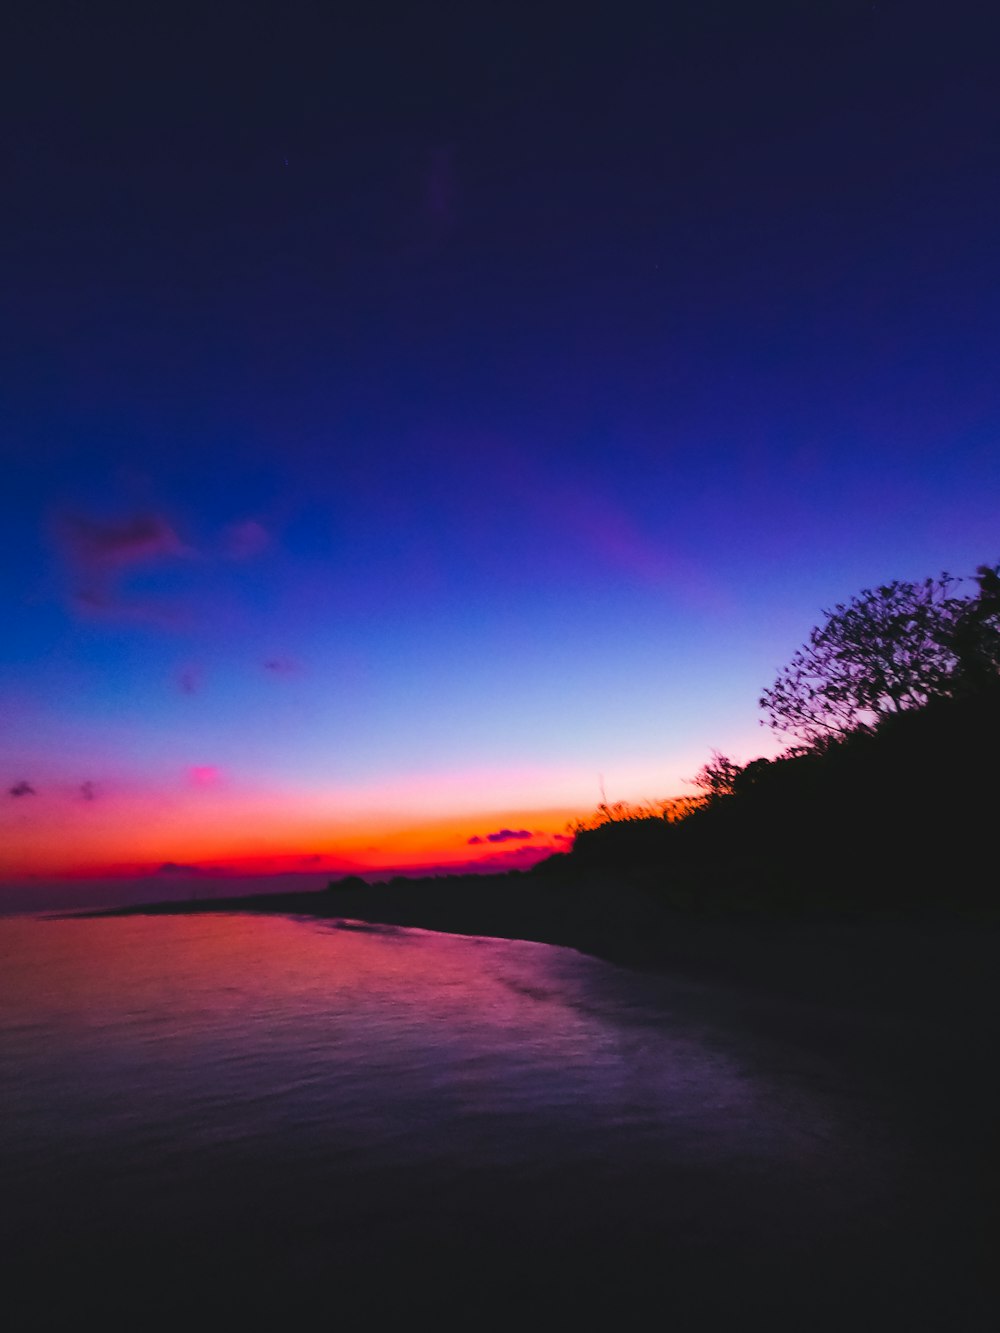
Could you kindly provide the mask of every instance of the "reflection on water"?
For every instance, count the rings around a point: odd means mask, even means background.
[[[9,1225],[2,1241],[21,1278],[19,1318],[26,1324],[92,1307],[124,1314],[154,1289],[165,1312],[397,1312],[423,1309],[459,1320],[541,1301],[581,1318],[600,1309],[620,1315],[651,1299],[697,1326],[697,1312],[728,1312],[736,1300],[781,1319],[837,1322],[835,1294],[818,1301],[816,1284],[853,1271],[866,1290],[893,1300],[901,1265],[885,1253],[892,1188],[853,1116],[752,1050],[749,1038],[699,1020],[688,992],[546,946],[234,916],[82,921],[0,920],[0,1082],[6,1088],[0,1168]]]

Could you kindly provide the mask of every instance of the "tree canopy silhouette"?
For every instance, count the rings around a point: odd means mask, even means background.
[[[690,781],[696,787],[703,793],[704,800],[715,800],[722,796],[733,794],[736,783],[742,771],[742,767],[714,748],[711,752],[711,758]]]
[[[917,583],[889,582],[833,607],[761,700],[773,727],[793,734],[799,741],[774,759],[758,758],[742,766],[717,750],[690,781],[699,792],[683,805],[600,807],[594,820],[574,826],[571,852],[538,873],[614,874],[663,895],[672,907],[849,910],[967,905],[996,911],[995,818],[1000,788],[995,758],[1000,742],[1000,566],[980,566],[973,580],[959,580],[946,574]]]
[[[956,595],[957,579],[945,573],[918,583],[895,581],[863,592],[825,613],[825,622],[811,631],[807,641],[759,700],[771,727],[809,744],[820,744],[860,730],[872,731],[885,716],[926,705],[932,698],[950,696],[962,682],[978,684],[996,674],[1000,655],[1000,578],[995,567],[981,566],[977,572],[978,594],[972,598]]]

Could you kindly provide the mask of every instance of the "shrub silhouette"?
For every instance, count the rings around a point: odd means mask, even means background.
[[[337,880],[332,880],[327,884],[327,892],[348,891],[359,889],[365,889],[369,887],[367,881],[357,875],[349,875]]]
[[[710,801],[734,793],[742,771],[740,766],[718,751],[713,750],[711,759],[699,771],[691,782],[704,793],[704,798]]]

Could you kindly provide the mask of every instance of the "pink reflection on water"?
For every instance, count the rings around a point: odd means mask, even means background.
[[[720,1300],[728,1318],[743,1307],[748,1283],[771,1284],[768,1263],[803,1275],[828,1264],[825,1279],[801,1278],[796,1327],[820,1328],[812,1302],[844,1268],[845,1245],[854,1264],[879,1253],[857,1235],[877,1209],[878,1172],[821,1098],[765,1062],[729,1005],[729,1027],[707,1020],[698,996],[661,978],[643,979],[549,946],[263,917],[214,915],[90,920],[0,919],[0,1081],[6,1090],[0,1172],[11,1229],[5,1247],[25,1302],[53,1327],[119,1299],[134,1309],[163,1288],[196,1324],[209,1318],[205,1303],[256,1318],[265,1300],[272,1320],[322,1311],[326,1320],[436,1309],[442,1299],[473,1316],[487,1291],[519,1310],[528,1294],[583,1316],[597,1299],[632,1310],[681,1291],[684,1300]],[[710,1285],[719,1262],[741,1278],[725,1290]],[[65,1277],[58,1286],[44,1280],[54,1267]]]

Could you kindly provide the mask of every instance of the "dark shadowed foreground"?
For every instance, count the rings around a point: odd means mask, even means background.
[[[995,1068],[998,1031],[997,931],[983,920],[779,920],[681,916],[641,893],[600,884],[507,877],[443,880],[134,909],[133,914],[274,913],[339,920],[337,936],[430,941],[434,936],[371,936],[367,922],[564,943],[634,968],[626,972],[580,958],[587,986],[557,995],[563,1013],[596,1017],[572,1059],[557,1042],[527,1082],[544,1103],[556,1068],[597,1059],[594,1079],[558,1089],[554,1104],[514,1107],[502,1130],[519,1140],[521,1154],[495,1159],[462,1137],[488,1097],[470,1069],[491,1061],[487,1032],[498,1025],[530,1060],[518,1022],[489,998],[477,1000],[467,1066],[442,1060],[436,1096],[402,1099],[412,1149],[394,1164],[353,1169],[348,1155],[335,1174],[284,1182],[274,1212],[250,1200],[238,1225],[221,1217],[206,1250],[181,1248],[184,1288],[172,1288],[158,1256],[129,1252],[121,1271],[155,1281],[168,1304],[201,1289],[245,1318],[370,1317],[429,1317],[444,1324],[663,1322],[682,1329],[986,1329],[995,1326],[994,1248],[997,1237],[995,1151],[1000,1095]],[[701,1087],[693,1065],[678,1073],[672,1041],[697,1036],[758,1090],[742,1105],[729,1084]],[[552,1006],[550,983],[522,974],[513,983],[529,1006]],[[602,1063],[610,1030],[629,1033],[632,1055],[611,1073]],[[239,1193],[239,1180],[217,1179],[206,1197],[206,1216]],[[284,1236],[296,1217],[310,1217],[314,1235],[290,1256]],[[426,1136],[434,1125],[446,1136],[444,1173],[425,1159]],[[371,1037],[368,1059],[392,1065],[392,1026]],[[666,1099],[650,1106],[644,1082],[651,1069],[674,1081]],[[693,1109],[683,1136],[660,1136],[687,1096]],[[485,965],[481,941],[451,941],[470,953],[470,977]],[[329,1188],[350,1205],[330,1219],[318,1198]],[[611,1140],[603,1116],[609,1078],[617,1091]],[[424,1003],[411,975],[402,993]],[[543,951],[538,958],[573,959],[572,953]]]

